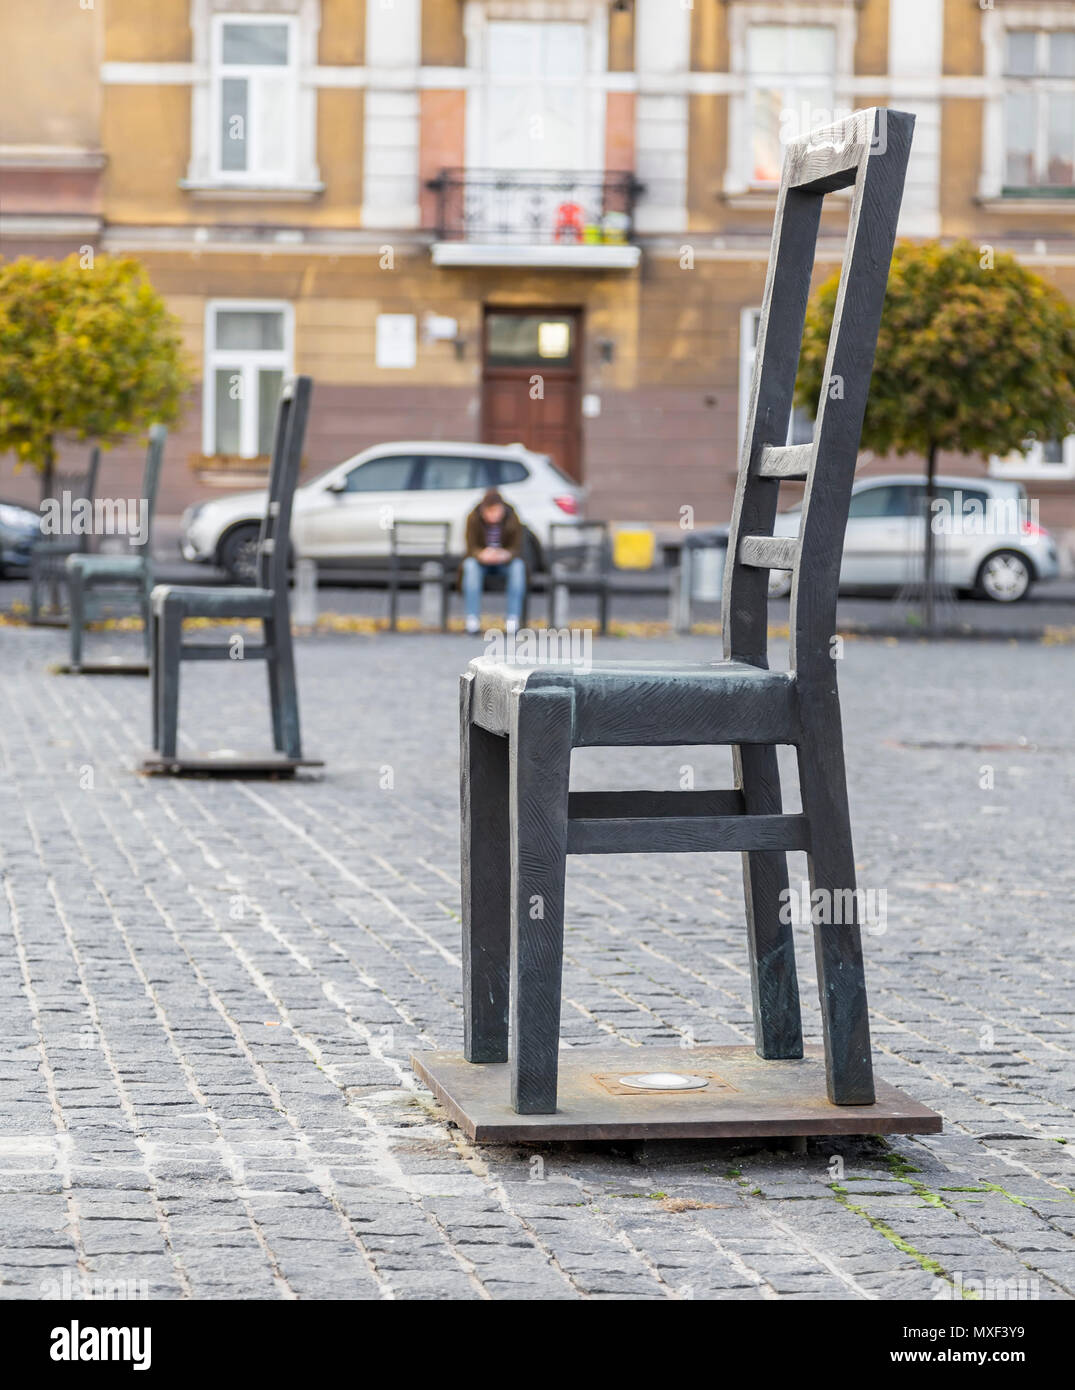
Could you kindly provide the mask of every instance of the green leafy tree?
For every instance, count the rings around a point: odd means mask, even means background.
[[[12,450],[19,461],[36,467],[42,475],[42,498],[51,497],[57,444],[61,437],[108,443],[145,430],[152,422],[172,423],[178,416],[191,379],[180,341],[179,326],[135,259],[87,255],[52,261],[23,257],[0,267],[0,452]]]
[[[879,453],[920,454],[926,463],[925,592],[928,625],[932,626],[934,532],[929,524],[935,492],[936,459],[940,450],[1003,455],[1026,446],[1028,441],[1061,438],[1075,430],[1075,310],[1059,291],[1008,255],[962,241],[951,245],[899,243],[893,256],[862,438],[863,447]],[[814,410],[822,392],[826,355],[839,282],[839,271],[819,286],[808,308],[796,396],[797,403]]]

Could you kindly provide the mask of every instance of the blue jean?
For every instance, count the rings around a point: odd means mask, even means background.
[[[483,588],[486,575],[506,574],[507,594],[506,598],[507,620],[520,624],[526,588],[526,567],[521,557],[515,557],[506,565],[485,565],[472,555],[464,558],[462,585],[466,619],[480,619]]]

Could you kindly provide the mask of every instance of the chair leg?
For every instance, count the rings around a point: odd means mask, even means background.
[[[151,654],[152,646],[151,619],[151,593],[152,583],[148,579],[143,583],[140,593],[140,602],[143,625],[143,641],[145,654],[148,660]]]
[[[264,643],[270,651],[265,663],[270,704],[273,744],[277,752],[284,752],[284,741],[279,678],[276,650],[276,622],[271,619],[263,619]]]
[[[389,581],[389,630],[395,632],[398,625],[398,596],[399,574],[393,571]]]
[[[302,757],[297,687],[291,631],[288,616],[286,612],[272,621],[275,629],[273,644],[275,655],[269,666],[274,667],[279,711],[280,741],[276,747],[294,760]]]
[[[160,656],[158,750],[162,757],[175,757],[177,750],[177,734],[182,635],[182,615],[165,607],[158,617]]]
[[[855,888],[856,884],[838,705],[827,701],[823,710],[811,720],[803,710],[805,738],[798,751],[802,803],[811,827],[811,850],[808,857],[812,901],[820,889],[828,906],[828,923],[814,925],[815,955],[824,1034],[828,1096],[837,1105],[866,1105],[874,1102],[871,1048],[867,1000]]]
[[[462,928],[464,1027],[464,1056],[472,1064],[508,1061],[509,982],[511,927],[511,881],[509,828],[509,742],[471,722],[472,675],[460,677],[460,755]]]
[[[149,647],[151,698],[152,750],[160,752],[160,695],[162,672],[161,626],[157,614],[150,605],[147,617],[147,624]]]
[[[40,603],[41,583],[41,562],[32,551],[30,566],[30,608],[29,621],[31,625],[35,625],[40,621],[41,609]]]
[[[85,618],[85,596],[83,575],[76,569],[68,571],[70,666],[76,669],[81,667],[83,643],[83,629]]]
[[[766,1059],[802,1058],[803,1053],[801,1017],[793,941],[793,923],[782,921],[782,910],[787,902],[788,877],[786,852],[750,851],[742,855],[755,1033],[755,1047],[759,1056]],[[782,806],[776,748],[770,745],[740,745],[732,750],[736,784],[743,790],[746,814],[781,814]]]
[[[562,974],[564,902],[568,820],[568,795],[572,741],[573,696],[569,690],[545,690],[512,695],[509,759],[511,885],[511,1089],[513,1109],[520,1114],[552,1114],[556,1108]]]

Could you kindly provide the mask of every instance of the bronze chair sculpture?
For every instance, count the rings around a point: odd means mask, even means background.
[[[288,591],[289,537],[292,502],[300,465],[312,386],[310,377],[298,376],[284,382],[276,417],[269,487],[256,558],[256,586],[245,587],[156,586],[151,597],[152,630],[151,661],[153,752],[141,765],[144,771],[291,772],[300,766],[320,765],[302,755]],[[266,660],[275,755],[238,758],[228,750],[185,758],[177,754],[180,664],[185,660],[229,660],[229,646],[218,643],[183,643],[182,625],[186,618],[254,619],[263,625],[263,644],[244,643],[243,658]]]
[[[148,662],[134,663],[112,660],[89,664],[82,663],[85,628],[91,618],[95,600],[106,601],[117,596],[133,598],[137,602],[143,618],[143,636],[147,659],[150,651],[150,596],[153,585],[152,528],[167,430],[162,424],[151,426],[140,497],[147,509],[146,537],[125,555],[78,554],[67,556],[66,570],[70,607],[70,653],[69,672],[90,674],[123,672],[144,675],[149,673]]]
[[[512,1107],[518,1115],[551,1115],[557,1108],[565,870],[567,854],[697,851],[742,853],[757,1055],[764,1059],[799,1059],[803,1046],[791,926],[780,919],[788,850],[807,851],[812,889],[838,894],[855,888],[836,672],[831,650],[842,545],[914,121],[905,113],[871,109],[789,143],[780,185],[749,412],[734,504],[723,600],[724,660],[715,662],[597,663],[585,670],[565,665],[525,666],[485,657],[472,661],[461,682],[462,894],[465,1060],[477,1064],[510,1062]],[[856,919],[839,926],[814,926],[829,1102],[842,1107],[871,1106],[875,1095],[859,924]],[[786,446],[798,359],[824,196],[844,187],[852,190],[848,236],[826,370],[829,386],[819,403],[813,443]],[[730,790],[569,792],[573,748],[730,744],[737,784]],[[767,649],[767,580],[773,568],[792,573],[790,669],[769,670]],[[806,483],[798,537],[773,538],[779,490],[783,479]],[[797,749],[802,813],[783,813],[776,750],[781,743]]]
[[[31,553],[30,574],[30,624],[44,626],[64,626],[67,620],[60,610],[59,591],[67,582],[66,560],[73,555],[84,555],[90,552],[91,531],[87,529],[77,536],[64,536],[36,541]],[[72,501],[83,501],[92,512],[100,468],[101,447],[95,443],[91,448],[85,474],[57,475],[54,480],[54,494],[56,502],[61,502],[66,493]],[[48,591],[49,615],[43,613],[43,594]]]

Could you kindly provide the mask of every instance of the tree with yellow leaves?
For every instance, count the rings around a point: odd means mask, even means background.
[[[1061,438],[1075,431],[1075,310],[1057,289],[1009,255],[963,241],[946,246],[938,242],[898,244],[893,255],[862,436],[862,446],[877,453],[918,453],[926,460],[925,593],[928,626],[932,626],[935,533],[929,524],[935,493],[936,462],[939,451],[1005,455],[1032,442]],[[839,272],[820,285],[808,308],[796,395],[796,403],[815,410],[824,388],[825,362],[839,283]]]
[[[190,380],[180,341],[179,326],[137,261],[85,254],[58,261],[21,258],[0,267],[0,451],[13,450],[19,462],[31,464],[42,473],[42,499],[51,497],[57,444],[61,437],[107,443],[146,430],[152,422],[171,423],[178,417]]]

